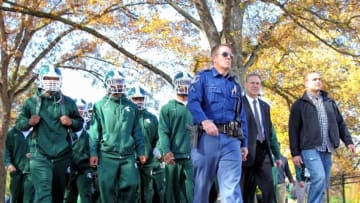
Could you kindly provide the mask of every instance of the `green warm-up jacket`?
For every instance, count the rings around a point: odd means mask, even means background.
[[[31,128],[28,122],[32,115],[38,114],[41,118],[40,122],[35,126],[34,126],[32,139],[36,139],[38,150],[45,155],[51,157],[56,157],[61,156],[64,152],[71,151],[71,142],[69,141],[68,132],[69,127],[63,126],[60,121],[60,117],[64,114],[68,116],[72,121],[71,130],[75,132],[83,128],[83,120],[79,113],[76,105],[71,98],[61,94],[60,92],[53,96],[41,95],[40,89],[35,96],[33,96],[26,100],[23,106],[16,122],[16,127],[22,131],[26,131]],[[36,112],[38,108],[40,112]]]
[[[159,139],[158,134],[158,121],[155,115],[154,115],[145,109],[144,110],[140,110],[139,118],[142,131],[144,135],[145,152],[145,156],[148,157],[148,163],[150,163],[154,161],[153,150],[156,146]]]
[[[7,168],[10,164],[14,165],[17,170],[16,173],[25,173],[29,172],[29,159],[25,156],[28,151],[28,141],[30,134],[29,136],[25,138],[22,132],[14,127],[8,131],[6,139],[4,152],[3,154],[3,158],[5,165]]]
[[[89,140],[89,135],[85,129],[81,129],[83,130],[76,132],[78,139],[75,140],[72,146],[72,159],[71,166],[72,170],[76,170],[78,172],[83,172],[87,169],[91,168],[89,160],[90,159]]]
[[[185,127],[188,125],[192,125],[192,115],[184,104],[174,99],[172,99],[166,104],[162,107],[160,111],[158,132],[160,141],[161,151],[165,154],[169,152],[173,153],[176,159],[190,158],[191,147],[190,142],[190,131]]]
[[[119,158],[137,154],[139,156],[145,154],[143,133],[139,124],[139,111],[136,105],[124,96],[119,98],[108,96],[106,96],[94,104],[94,108],[89,131],[90,137],[90,156],[98,156],[99,151],[105,152],[107,156]]]

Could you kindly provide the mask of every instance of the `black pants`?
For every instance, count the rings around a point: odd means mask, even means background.
[[[242,171],[241,186],[243,198],[244,203],[253,203],[257,185],[261,191],[262,203],[273,203],[275,199],[275,191],[273,182],[272,167],[271,159],[267,150],[266,142],[260,143],[258,142],[257,144],[255,161],[253,166],[243,166]]]

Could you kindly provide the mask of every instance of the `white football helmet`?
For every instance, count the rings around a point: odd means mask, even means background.
[[[188,73],[184,72],[177,72],[179,73],[175,74],[173,81],[175,88],[177,94],[183,96],[187,96],[188,94],[190,84],[192,80],[192,76]]]
[[[146,91],[142,88],[138,86],[137,86],[129,89],[128,93],[128,97],[130,97],[133,102],[138,105],[139,110],[141,110],[145,109],[146,99]]]
[[[62,77],[60,69],[57,68],[49,65],[44,65],[40,70],[38,76],[38,87],[44,90],[45,91],[53,92],[57,92],[61,90],[60,89],[62,85]]]
[[[124,75],[118,71],[114,70],[110,70],[112,71],[108,71],[105,76],[105,86],[108,93],[111,94],[121,93],[121,94],[125,93],[126,90],[125,79]]]

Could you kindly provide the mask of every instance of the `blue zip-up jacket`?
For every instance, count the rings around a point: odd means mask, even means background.
[[[240,104],[242,108],[241,88],[233,76],[228,75],[225,77],[218,73],[216,69],[213,67],[210,69],[204,70],[198,73],[194,78],[190,86],[190,92],[188,98],[188,107],[193,116],[193,124],[200,124],[204,120],[213,120],[214,123],[219,124],[224,124],[231,121],[239,120],[242,124],[244,138],[241,143],[241,147],[247,147],[248,142],[247,137],[247,122],[245,113],[241,107],[240,115],[236,115],[236,108],[237,102],[241,102]],[[191,92],[196,92],[195,94],[191,94]]]

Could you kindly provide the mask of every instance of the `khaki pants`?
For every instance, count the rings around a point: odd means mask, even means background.
[[[280,183],[282,184],[277,184],[277,190],[276,194],[277,193],[276,197],[277,203],[285,203],[286,201],[287,194],[286,185],[288,183]]]

